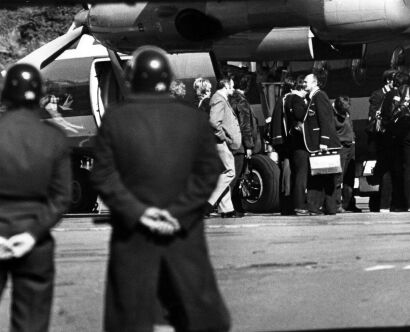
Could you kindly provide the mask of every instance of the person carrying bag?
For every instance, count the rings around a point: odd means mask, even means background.
[[[335,127],[333,107],[326,93],[320,89],[318,75],[314,74],[310,74],[305,77],[305,90],[309,93],[308,98],[309,102],[308,107],[303,123],[303,132],[304,142],[307,150],[310,154],[309,160],[311,177],[308,179],[307,194],[307,203],[310,214],[315,215],[327,214],[331,215],[336,214],[337,209],[336,198],[336,174],[341,172],[340,156],[338,152],[341,148]]]

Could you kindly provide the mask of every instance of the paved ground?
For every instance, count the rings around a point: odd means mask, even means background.
[[[207,233],[211,255],[220,286],[231,312],[233,320],[233,331],[265,331],[362,326],[397,326],[410,325],[410,213],[377,214],[371,213],[314,217],[283,217],[275,215],[261,215],[229,220],[216,218],[207,220]],[[66,218],[54,232],[58,246],[56,257],[58,272],[56,286],[52,328],[53,332],[101,331],[102,307],[109,228],[105,225],[93,225],[89,218]],[[6,293],[0,307],[0,331],[7,331],[5,324],[10,294]]]

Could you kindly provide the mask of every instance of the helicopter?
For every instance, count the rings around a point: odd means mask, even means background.
[[[333,82],[339,82],[337,90],[361,99],[380,83],[381,72],[389,65],[405,67],[409,59],[408,36],[410,32],[410,0],[291,0],[287,1],[271,0],[247,0],[240,1],[195,0],[191,1],[90,1],[74,18],[74,22],[68,32],[33,52],[19,61],[34,64],[51,81],[58,81],[57,90],[65,90],[59,97],[61,117],[55,116],[54,120],[64,126],[73,139],[73,150],[80,197],[92,197],[85,200],[80,198],[78,208],[73,210],[82,212],[93,209],[95,198],[88,185],[88,172],[92,163],[92,138],[101,120],[103,109],[120,99],[125,92],[123,70],[124,60],[140,45],[153,44],[162,47],[176,58],[188,53],[190,59],[207,55],[187,68],[186,61],[176,61],[181,68],[181,79],[193,80],[194,75],[207,76],[214,79],[221,74],[217,64],[222,61],[248,61],[269,64],[270,68],[279,65],[293,72],[305,72],[311,70],[312,66],[328,66]],[[267,212],[277,209],[279,204],[278,167],[264,154],[254,158],[259,167],[254,169],[257,185],[252,198],[247,200],[250,212]],[[58,3],[45,0],[33,2],[5,0],[0,7]],[[81,62],[74,55],[71,59],[67,54],[80,49],[87,54],[84,40],[88,40],[89,47],[98,52],[80,56]],[[268,117],[277,94],[262,108],[262,118]],[[70,112],[79,110],[79,102],[89,105],[74,119]],[[60,0],[58,4],[72,4],[81,2]],[[71,105],[67,90],[75,94]],[[71,78],[71,72],[76,72],[77,78]]]

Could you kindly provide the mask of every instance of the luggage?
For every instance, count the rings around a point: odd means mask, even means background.
[[[310,167],[311,171],[311,175],[330,174],[342,173],[341,161],[340,154],[336,152],[328,152],[326,153],[320,153],[312,154],[309,158]]]

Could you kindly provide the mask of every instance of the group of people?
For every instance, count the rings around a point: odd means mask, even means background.
[[[212,95],[210,81],[204,78],[196,78],[193,87],[197,96],[197,110],[178,99],[187,92],[181,82],[172,81],[172,68],[164,51],[155,47],[142,47],[134,53],[125,70],[129,91],[124,103],[111,107],[104,117],[96,139],[95,160],[91,178],[95,189],[109,208],[112,231],[110,243],[105,303],[104,331],[152,331],[161,313],[166,313],[168,322],[178,331],[223,332],[230,329],[230,316],[219,291],[209,256],[204,233],[203,215],[217,210],[223,218],[240,217],[244,212],[237,194],[238,178],[251,155],[262,150],[257,118],[245,96],[250,86],[249,75],[219,79],[216,92]],[[71,185],[70,150],[63,132],[51,123],[40,121],[39,111],[43,93],[43,84],[40,72],[29,64],[17,64],[7,71],[1,101],[6,110],[0,117],[0,259],[0,296],[10,275],[12,282],[11,331],[43,332],[48,330],[53,293],[54,275],[54,245],[51,230],[70,205]],[[310,74],[305,77],[286,77],[282,95],[275,107],[270,133],[271,143],[280,156],[283,179],[281,187],[284,213],[300,216],[334,214],[346,211],[360,212],[353,198],[355,139],[350,113],[350,98],[342,95],[332,103],[321,88],[322,80],[319,74]],[[387,71],[384,76],[386,84],[370,97],[369,140],[376,146],[377,160],[375,175],[380,184],[379,211],[400,209],[407,211],[410,206],[410,91],[408,75],[394,71]],[[312,175],[310,161],[312,154],[324,154],[336,151],[340,159],[341,172]]]
[[[215,211],[219,213],[222,218],[240,218],[245,214],[238,188],[238,180],[242,173],[246,163],[251,157],[254,152],[261,151],[261,138],[259,134],[259,126],[257,118],[252,109],[250,104],[245,96],[250,87],[250,75],[232,76],[228,75],[218,81],[216,91],[212,96],[211,91],[212,85],[208,79],[200,78],[196,79],[193,86],[197,99],[197,108],[207,115],[216,140],[217,151],[223,166],[215,189],[208,200],[207,209],[207,215]]]
[[[350,116],[350,99],[346,96],[340,96],[332,103],[325,92],[321,89],[324,80],[321,74],[312,74],[305,76],[294,77],[290,75],[285,78],[282,95],[277,102],[274,109],[270,130],[270,138],[272,146],[279,155],[282,173],[282,186],[281,190],[282,200],[282,213],[299,216],[328,214],[332,215],[347,211],[358,212],[362,211],[356,207],[353,195],[354,174],[355,137]],[[310,158],[314,154],[324,154],[336,152],[340,157],[340,164],[341,172],[330,172],[330,174],[311,174]]]
[[[219,291],[209,256],[204,231],[203,217],[206,205],[220,177],[221,167],[213,133],[207,116],[168,94],[172,80],[172,69],[165,52],[159,48],[146,46],[137,50],[127,65],[126,79],[129,92],[124,102],[109,109],[104,117],[96,139],[95,160],[91,178],[94,186],[110,210],[109,222],[112,227],[107,274],[104,320],[104,331],[154,331],[154,325],[165,320],[179,332],[224,332],[230,329],[230,315]],[[54,277],[54,242],[50,231],[70,205],[71,187],[70,150],[63,132],[52,123],[39,121],[40,101],[43,96],[43,82],[39,71],[29,64],[16,64],[8,70],[0,102],[7,107],[0,120],[0,296],[10,276],[12,283],[10,332],[48,332],[53,293]],[[233,141],[227,133],[223,142]]]
[[[410,207],[410,110],[409,106],[410,100],[410,79],[409,75],[403,72],[391,69],[385,71],[383,75],[384,85],[379,89],[373,92],[370,97],[369,118],[367,130],[369,141],[369,148],[376,151],[376,165],[373,172],[373,184],[379,184],[379,192],[371,198],[371,204],[370,209],[373,211],[378,211],[383,213],[392,211],[396,212],[409,211]]]

